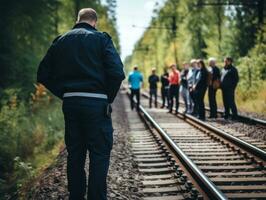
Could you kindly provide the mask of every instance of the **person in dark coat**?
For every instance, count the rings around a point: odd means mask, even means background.
[[[218,67],[216,65],[216,59],[214,58],[210,58],[209,61],[210,70],[209,72],[211,76],[209,81],[208,92],[209,105],[210,109],[210,114],[209,118],[217,118],[217,108],[216,95],[217,91],[220,86],[220,71]]]
[[[103,33],[96,30],[97,19],[97,15],[96,11],[90,8],[86,8],[79,11],[77,23],[71,30],[55,39],[39,66],[37,77],[37,81],[42,84],[55,95],[63,100],[63,110],[65,122],[65,143],[68,154],[67,159],[67,175],[69,195],[69,200],[85,200],[86,189],[87,191],[87,199],[100,200],[107,200],[107,185],[106,180],[109,166],[110,154],[113,143],[113,129],[111,119],[111,104],[114,100],[119,89],[122,81],[125,77],[121,60],[114,46],[111,38],[107,33]],[[87,182],[86,172],[84,168],[87,154],[89,150],[89,177]]]
[[[207,89],[208,73],[208,72],[203,60],[202,61],[201,59],[197,61],[199,68],[200,69],[198,74],[197,75],[196,81],[193,87],[193,91],[195,92],[196,100],[198,108],[197,107],[198,113],[198,118],[202,120],[205,120],[205,112],[204,97]]]
[[[169,89],[169,79],[168,81],[169,73],[167,72],[167,68],[166,70],[165,68],[164,73],[161,77],[160,79],[161,83],[161,92],[162,104],[161,108],[164,108],[166,103],[167,103],[167,109],[169,106],[169,95],[168,97]]]
[[[149,100],[149,106],[151,109],[152,105],[152,100],[154,95],[154,102],[156,109],[157,107],[157,83],[159,82],[159,78],[156,74],[156,70],[154,67],[152,70],[152,74],[150,75],[148,79],[149,83],[149,87],[150,91],[149,90],[150,95]]]
[[[224,118],[227,120],[230,114],[230,109],[232,113],[232,119],[237,119],[238,115],[237,107],[235,101],[235,90],[239,81],[239,79],[238,70],[233,65],[233,60],[231,57],[227,57],[224,59],[224,63],[225,65],[223,69],[222,68],[221,83],[222,94],[224,106]]]

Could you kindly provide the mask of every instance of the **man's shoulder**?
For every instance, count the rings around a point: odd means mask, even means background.
[[[236,66],[232,66],[232,69],[235,71],[237,71],[237,67]]]
[[[112,39],[112,37],[106,32],[100,32],[103,36],[104,37],[108,39]]]
[[[63,36],[61,35],[58,36],[54,39],[52,43],[54,44]]]
[[[96,36],[103,38],[108,38],[107,35],[107,33],[99,31],[100,30],[94,29],[78,28],[74,28],[72,29],[71,29],[63,34],[62,37],[66,36],[75,35],[86,35],[88,34]]]
[[[219,71],[220,70],[218,66],[214,66],[213,69],[217,71]]]

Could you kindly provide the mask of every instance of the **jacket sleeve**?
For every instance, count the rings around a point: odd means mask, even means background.
[[[151,83],[151,76],[149,76],[148,81],[150,85]]]
[[[236,87],[239,81],[239,79],[238,70],[235,68],[234,67],[233,74],[233,78],[232,83],[233,81],[233,86]]]
[[[143,75],[140,73],[139,77],[139,81],[142,82],[143,82]]]
[[[106,33],[104,33],[105,37],[103,38],[105,39],[104,44],[104,57],[103,62],[106,75],[106,81],[107,81],[106,85],[107,89],[106,88],[109,103],[112,103],[114,100],[120,87],[122,82],[125,78],[125,75],[123,69],[123,65],[119,55],[118,54],[115,48],[110,36]]]
[[[202,88],[207,85],[207,78],[208,74],[207,70],[201,70],[197,73],[201,73],[199,75],[199,79],[197,81],[196,85],[196,89]]]
[[[62,99],[62,95],[60,91],[59,92],[55,83],[53,73],[54,58],[55,40],[48,50],[46,54],[40,63],[38,68],[37,75],[37,82],[42,84],[53,94],[61,99]]]
[[[214,68],[213,76],[213,80],[220,80],[221,75],[220,72],[219,68],[217,67]]]
[[[178,80],[178,84],[180,84],[181,80],[181,74],[179,70],[177,74]]]

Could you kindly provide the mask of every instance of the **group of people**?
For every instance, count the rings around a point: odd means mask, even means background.
[[[149,85],[149,105],[151,109],[154,100],[154,106],[157,107],[157,95],[158,83],[161,82],[161,90],[162,104],[161,108],[167,107],[170,113],[172,113],[174,107],[176,115],[178,113],[179,105],[179,96],[182,96],[185,106],[185,113],[191,114],[202,120],[206,120],[204,99],[207,89],[208,91],[208,96],[210,111],[209,118],[217,118],[217,109],[216,94],[219,87],[222,91],[222,95],[224,106],[224,118],[228,119],[231,111],[232,119],[237,119],[238,114],[235,99],[235,91],[239,78],[237,69],[233,65],[233,59],[227,56],[224,60],[224,66],[221,71],[217,66],[215,57],[208,60],[208,68],[202,59],[193,59],[188,63],[184,63],[181,72],[180,72],[175,64],[171,65],[169,70],[166,68],[160,78],[156,74],[156,70],[154,67],[151,74],[148,79]],[[143,80],[143,76],[138,69],[138,67],[134,67],[134,70],[129,75],[128,81],[131,89],[131,108],[134,109],[134,96],[136,96],[137,102],[136,108],[139,109],[140,90]],[[174,101],[175,103],[175,109],[174,106]]]

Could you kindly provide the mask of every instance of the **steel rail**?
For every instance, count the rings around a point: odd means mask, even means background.
[[[139,111],[143,113],[145,117],[153,126],[158,132],[164,140],[169,146],[180,160],[186,168],[196,180],[198,184],[210,199],[215,200],[226,200],[228,199],[222,191],[206,176],[194,163],[178,146],[171,138],[159,125],[140,104],[139,109]],[[127,94],[129,97],[129,93],[127,90]],[[136,101],[133,102],[136,103]]]
[[[225,139],[244,149],[250,153],[258,157],[264,161],[266,161],[266,152],[259,148],[240,139],[222,130],[215,127],[200,120],[190,115],[179,112],[180,115],[185,116],[183,117],[189,119],[192,121],[213,132]]]
[[[178,113],[185,118],[189,119],[194,122],[211,131],[215,133],[225,139],[231,142],[245,150],[250,153],[256,156],[261,159],[265,162],[266,160],[266,152],[257,147],[242,140],[230,134],[229,134],[222,130],[215,127],[200,120],[196,118],[191,115],[182,113],[179,110]],[[145,96],[147,98],[150,96],[146,95],[148,94],[142,93],[144,97]],[[161,104],[162,102],[159,100],[157,101]]]
[[[238,115],[238,117],[240,121],[252,124],[256,124],[266,126],[266,120],[264,120],[260,119],[247,116],[242,115]],[[142,92],[142,96],[148,97],[150,96],[146,93],[148,92]],[[222,114],[225,113],[221,110],[219,108],[217,112],[220,114]],[[207,111],[210,111],[210,108],[209,107],[205,107],[206,112]],[[181,101],[178,103],[183,104],[185,103]]]
[[[218,189],[216,185],[198,168],[193,162],[178,146],[171,138],[159,125],[149,114],[140,104],[139,110],[143,113],[145,117],[159,133],[163,139],[169,146],[187,169],[195,179],[200,187],[201,187],[208,197],[213,200],[224,200],[229,199],[224,195],[226,194],[222,193],[220,189]]]

